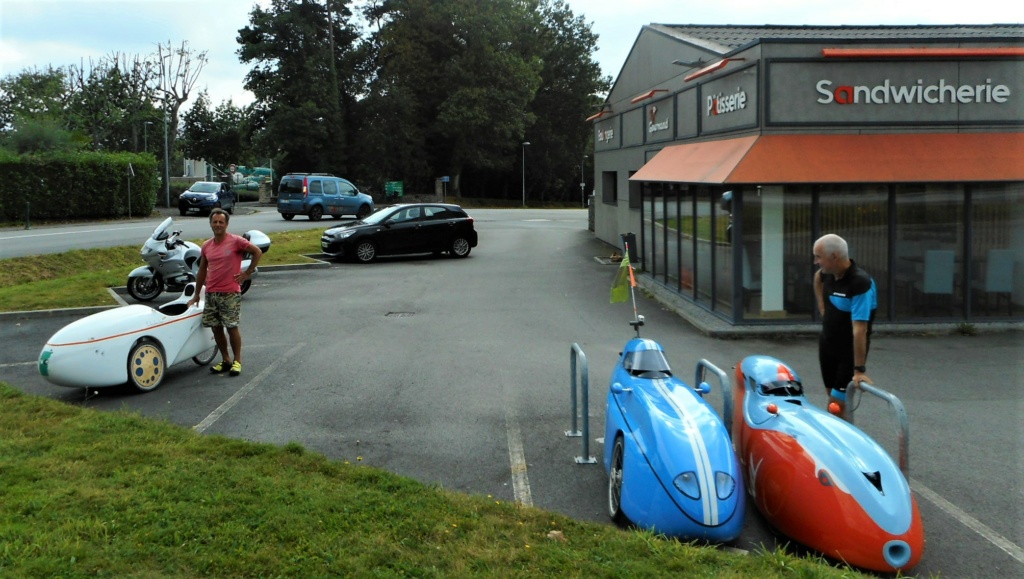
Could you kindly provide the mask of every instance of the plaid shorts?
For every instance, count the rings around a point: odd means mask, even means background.
[[[241,294],[236,292],[228,293],[215,292],[206,294],[202,323],[204,327],[213,327],[222,326],[228,328],[233,328],[238,326],[240,322],[241,300]]]

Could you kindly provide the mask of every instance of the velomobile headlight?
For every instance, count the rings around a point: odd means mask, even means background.
[[[689,471],[677,476],[674,480],[674,486],[681,492],[688,497],[695,500],[700,499],[700,492],[698,480],[695,472]]]
[[[720,500],[724,500],[730,497],[736,489],[736,483],[732,476],[727,473],[719,471],[716,474],[715,478],[717,495]]]

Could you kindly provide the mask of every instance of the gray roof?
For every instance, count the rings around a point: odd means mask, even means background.
[[[650,28],[691,43],[724,52],[731,51],[756,41],[803,40],[859,40],[878,41],[927,40],[933,42],[949,39],[1015,39],[1019,41],[1024,39],[1024,24],[958,25],[944,25],[810,26],[778,25],[747,26],[741,25],[698,25],[650,24]]]

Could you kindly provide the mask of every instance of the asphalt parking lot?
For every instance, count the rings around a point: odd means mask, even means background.
[[[586,213],[566,210],[544,220],[477,219],[480,243],[467,260],[426,257],[392,258],[368,265],[333,263],[323,268],[263,270],[244,300],[245,369],[241,377],[214,376],[189,362],[173,367],[161,389],[143,396],[117,391],[84,392],[50,385],[37,375],[34,362],[45,339],[75,315],[5,316],[0,321],[0,371],[2,378],[27,392],[103,410],[129,409],[209,433],[280,444],[294,441],[337,460],[357,461],[451,489],[519,501],[588,521],[607,522],[605,473],[602,464],[578,464],[582,440],[564,436],[571,426],[569,361],[572,343],[585,351],[589,369],[589,454],[602,458],[606,384],[620,347],[633,335],[631,304],[609,304],[609,289],[615,268],[594,259],[613,251],[586,230]],[[880,336],[873,342],[868,375],[901,398],[911,418],[910,474],[925,524],[927,550],[915,574],[955,577],[1024,576],[1023,468],[1024,460],[1024,362],[1021,333],[1001,332],[969,336]],[[824,403],[824,393],[818,389],[816,343],[807,338],[714,339],[695,329],[673,309],[641,293],[637,305],[648,320],[642,334],[662,342],[677,374],[689,378],[698,359],[705,358],[729,371],[743,356],[756,353],[775,355],[801,372],[812,402]],[[856,423],[893,450],[895,427],[884,407],[864,399]],[[740,548],[774,547],[778,542],[752,509]],[[709,400],[721,410],[721,392],[716,387]]]

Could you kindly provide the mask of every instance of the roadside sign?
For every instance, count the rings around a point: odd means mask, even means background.
[[[385,194],[388,196],[394,196],[399,197],[403,196],[403,192],[404,186],[402,181],[394,181],[392,182],[387,182],[385,186]]]
[[[440,179],[441,182],[445,183],[450,182],[450,177],[448,176],[442,176]]]

